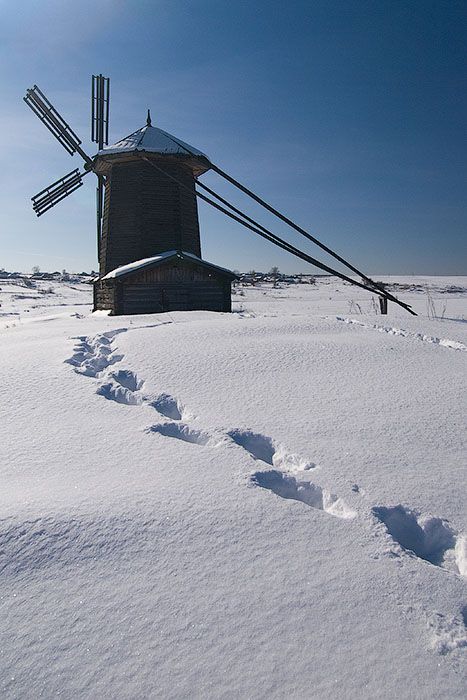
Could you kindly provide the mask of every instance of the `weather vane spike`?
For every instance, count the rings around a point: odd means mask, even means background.
[[[147,120],[147,126],[151,126],[151,122],[150,109],[148,109]]]

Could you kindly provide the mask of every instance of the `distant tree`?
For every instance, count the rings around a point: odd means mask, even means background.
[[[40,267],[37,265],[36,265],[32,267],[32,273],[34,274],[38,274],[40,271]]]
[[[250,278],[250,283],[254,286],[256,282],[256,271],[253,269],[247,273]]]
[[[276,287],[277,285],[277,281],[280,275],[279,267],[275,266],[269,271],[269,275],[272,277],[273,281],[273,286]]]

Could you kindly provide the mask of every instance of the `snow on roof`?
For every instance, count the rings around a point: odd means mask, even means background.
[[[233,275],[233,273],[229,270],[213,264],[200,258],[194,254],[188,252],[172,250],[151,257],[139,260],[133,262],[119,267],[106,274],[102,279],[111,279],[116,278],[165,259],[176,256],[181,258],[185,257],[189,257],[202,264],[211,267],[228,274]]]
[[[146,125],[118,142],[111,146],[107,146],[98,152],[98,156],[112,153],[116,153],[138,151],[142,151],[169,154],[177,154],[201,156],[207,158],[207,156],[197,149],[166,132],[150,125]]]

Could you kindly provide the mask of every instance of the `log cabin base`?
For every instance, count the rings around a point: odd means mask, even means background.
[[[179,251],[169,251],[159,255],[122,266],[112,271],[94,282],[94,310],[109,310],[111,315],[126,315],[160,313],[172,311],[203,310],[222,312],[231,312],[231,283],[237,276],[230,271],[207,262],[190,253]]]

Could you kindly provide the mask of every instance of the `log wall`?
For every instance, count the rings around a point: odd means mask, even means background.
[[[100,272],[102,276],[122,265],[170,250],[183,250],[201,257],[197,204],[194,189],[195,182],[191,169],[180,161],[152,155],[152,159],[166,171],[186,185],[187,190],[140,158],[112,163],[108,170],[105,191],[101,249]]]
[[[147,267],[121,277],[96,281],[94,289],[94,309],[110,309],[112,315],[157,313],[180,310],[203,310],[231,312],[231,276],[184,260],[179,260]]]

